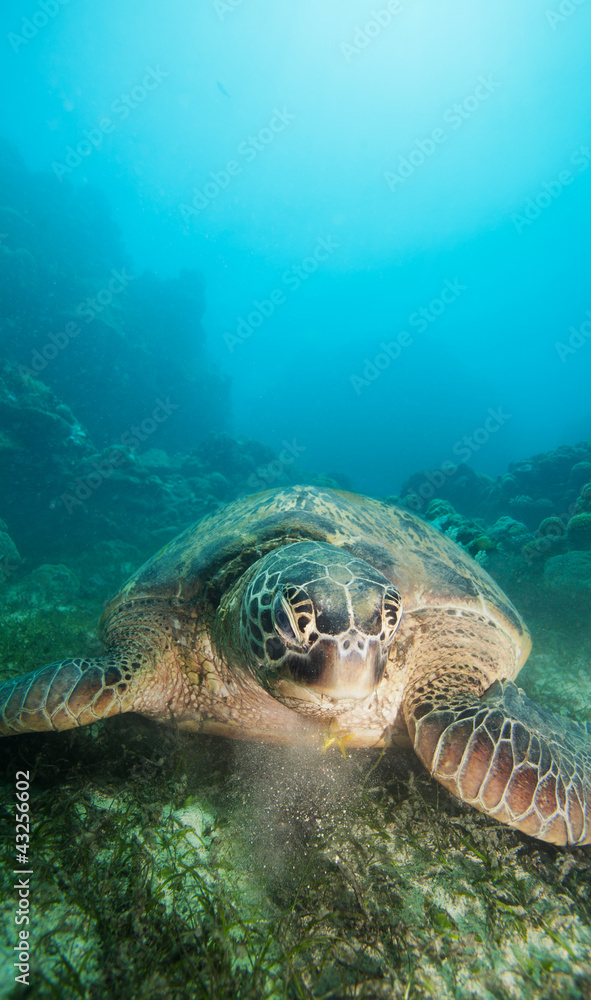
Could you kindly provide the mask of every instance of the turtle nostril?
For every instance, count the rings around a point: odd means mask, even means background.
[[[357,645],[360,650],[363,650],[364,648],[364,643],[362,640],[358,640],[358,641]]]
[[[350,644],[349,640],[345,640],[343,643],[343,649],[348,650],[350,646]]]

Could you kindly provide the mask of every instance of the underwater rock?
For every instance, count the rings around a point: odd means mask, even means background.
[[[39,277],[37,263],[30,251],[22,247],[13,250],[0,242],[0,315],[7,327],[11,324],[16,328],[32,317],[39,295]],[[0,230],[3,226],[3,216],[7,214],[0,211]]]
[[[573,512],[575,514],[591,511],[591,482],[588,482],[583,486],[577,499],[574,505]]]
[[[567,527],[567,536],[569,544],[575,549],[580,550],[591,549],[591,512],[583,512],[574,515],[569,521]]]
[[[210,493],[217,499],[222,499],[227,498],[232,494],[231,485],[228,479],[221,473],[216,471],[207,475],[205,480]]]
[[[341,489],[340,485],[333,477],[326,475],[312,476],[309,484],[320,487],[324,487],[330,489]]]
[[[426,519],[432,521],[447,518],[455,523],[461,522],[461,517],[450,502],[439,499],[435,499],[430,502],[427,507],[424,515]]]
[[[520,551],[526,564],[540,566],[547,559],[566,549],[566,525],[562,519],[552,515],[541,522],[535,538],[525,543]]]
[[[552,557],[547,561],[544,571],[544,585],[562,604],[574,600],[585,609],[588,616],[589,600],[591,596],[591,552],[574,550],[566,553]]]
[[[550,452],[536,455],[522,462],[511,463],[507,472],[493,480],[476,472],[465,464],[442,471],[438,469],[415,473],[401,487],[401,502],[409,509],[424,515],[430,502],[439,499],[451,502],[456,510],[465,516],[481,518],[489,524],[504,516],[510,516],[524,523],[531,532],[535,532],[541,522],[550,515],[566,519],[572,512],[583,483],[590,482],[591,442],[582,442],[575,446],[564,446]]]
[[[449,501],[437,499],[430,502],[423,516],[435,527],[448,537],[455,541],[481,564],[488,565],[488,554],[497,549],[497,543],[489,537],[484,525],[480,519],[469,519],[458,513]]]
[[[545,519],[554,514],[554,504],[548,499],[544,498],[534,499],[529,496],[522,496],[510,498],[508,502],[510,510],[518,518],[524,522],[529,529],[534,530],[539,526],[541,520]]]
[[[9,590],[4,596],[3,602],[5,607],[9,611],[20,608],[49,610],[76,605],[80,589],[80,584],[77,578],[70,568],[63,564],[54,565],[46,564],[38,567],[13,586]]]
[[[296,440],[283,441],[278,454],[270,447],[252,439],[233,436],[227,433],[209,434],[194,448],[183,467],[183,471],[201,478],[205,477],[209,483],[212,471],[224,477],[227,484],[225,488],[220,478],[211,482],[210,492],[213,496],[227,499],[232,495],[256,492],[296,483],[313,483],[313,478],[302,473],[297,464],[299,455],[305,450],[298,445]],[[334,484],[335,488],[344,488],[346,477],[339,476]]]
[[[115,591],[134,571],[143,561],[154,553],[155,543],[151,540],[143,549],[123,539],[110,539],[85,547],[69,560],[68,565],[80,582],[80,596],[81,600],[90,599],[99,605]],[[172,529],[170,537],[176,532]]]
[[[573,446],[562,446],[550,452],[535,455],[525,462],[511,463],[508,470],[515,479],[518,492],[529,495],[535,499],[547,498],[556,503],[564,489],[569,483],[569,477],[572,469],[578,462],[591,462],[591,447],[588,442]]]
[[[551,537],[562,538],[566,533],[566,527],[564,523],[559,517],[552,516],[544,519],[540,524],[538,530],[538,535],[541,537]]]
[[[414,474],[405,481],[401,488],[401,495],[409,509],[424,514],[429,502],[437,498],[450,502],[458,512],[464,515],[480,516],[485,517],[494,506],[498,489],[490,478],[475,472],[469,465],[463,463],[443,473],[441,469],[422,471]]]
[[[73,411],[101,448],[126,437],[141,445],[157,433],[157,446],[172,451],[188,451],[203,434],[226,427],[230,406],[228,379],[208,363],[202,321],[205,305],[203,278],[197,271],[183,271],[179,277],[162,280],[151,274],[135,275],[103,194],[85,185],[73,185],[50,174],[31,174],[12,145],[0,139],[0,231],[3,237],[0,247],[0,356],[46,383]],[[164,402],[155,420],[152,412]]]
[[[194,447],[184,469],[189,467],[218,472],[231,481],[244,480],[253,473],[264,478],[265,468],[276,459],[276,454],[270,447],[252,439],[237,437],[223,432],[208,434]]]
[[[552,556],[566,550],[566,536],[567,530],[565,522],[557,516],[552,516],[544,519],[540,524],[535,538],[524,545],[521,551],[524,559],[528,564],[536,563],[540,564]]]
[[[181,460],[177,457],[170,456],[167,452],[161,449],[152,448],[138,456],[138,459],[144,469],[150,470],[156,474],[162,473],[167,474],[172,470],[178,470],[181,465]]]
[[[7,533],[31,565],[49,561],[59,553],[60,560],[102,540],[125,539],[147,554],[219,504],[249,492],[284,485],[298,476],[294,461],[282,461],[273,450],[258,442],[219,433],[206,436],[190,453],[169,455],[163,448],[146,449],[119,442],[99,450],[70,409],[47,386],[7,363],[0,371],[0,472],[3,488],[0,498],[0,510],[9,525]]]
[[[507,473],[499,477],[497,481],[502,494],[509,497],[514,496],[517,489],[517,482],[515,476],[510,473]]]
[[[525,562],[529,566],[541,566],[548,558],[565,549],[564,540],[555,535],[549,535],[538,537],[525,544],[521,550],[521,554]]]
[[[591,480],[591,461],[581,461],[573,465],[568,476],[568,485],[578,490],[586,484],[589,484]]]
[[[150,448],[142,453],[140,442],[119,441],[99,450],[72,410],[47,386],[7,363],[0,370],[0,511],[8,524],[6,534],[31,565],[50,561],[59,553],[60,560],[102,540],[124,539],[149,555],[153,548],[222,503],[253,491],[284,485],[298,476],[293,456],[285,448],[284,461],[270,448],[258,442],[223,434],[205,436],[190,453],[169,455],[163,448]]]
[[[534,540],[533,536],[524,523],[520,522],[509,516],[503,516],[494,523],[489,530],[489,535],[499,546],[504,551],[511,553],[520,553],[524,546]]]
[[[463,522],[462,516],[458,513],[450,502],[445,500],[437,499],[431,501],[428,505],[423,516],[440,530],[446,533],[449,528],[453,528],[460,527]]]
[[[16,366],[6,363],[0,369],[0,430],[2,434],[0,445],[7,452],[12,447],[18,449],[35,449],[39,454],[43,449],[61,447],[68,452],[68,457],[79,454],[81,448],[86,454],[92,448],[90,439],[70,409],[43,383],[17,370]]]
[[[338,485],[334,488],[337,488],[345,491],[354,492],[354,487],[352,481],[349,476],[337,470],[328,470],[326,473],[327,478]]]
[[[18,567],[21,563],[21,559],[17,549],[7,532],[7,526],[0,518],[0,583],[6,581]]]
[[[13,366],[7,363],[0,367],[0,481],[2,485],[0,500],[1,513],[9,526],[9,532],[21,553],[29,557],[40,551],[47,553],[54,543],[59,548],[59,519],[52,517],[52,500],[81,461],[95,452],[90,439],[69,408],[63,404],[47,386],[21,373]]]

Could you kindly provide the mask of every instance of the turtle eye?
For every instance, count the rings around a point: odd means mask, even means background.
[[[402,612],[402,605],[401,596],[395,588],[391,587],[385,591],[383,606],[384,612],[384,619],[389,631],[393,634],[399,624]]]
[[[285,605],[283,596],[280,591],[276,596],[273,605],[273,614],[276,630],[282,639],[286,642],[290,644],[298,643],[299,641],[295,628],[290,616],[287,611]]]
[[[282,631],[292,635],[293,637],[293,632],[289,618],[283,608],[279,607],[276,613],[276,622],[279,627]]]

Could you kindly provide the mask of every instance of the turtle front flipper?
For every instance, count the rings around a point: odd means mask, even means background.
[[[414,689],[405,706],[407,724],[417,754],[435,779],[461,800],[497,819],[529,835],[559,845],[591,844],[591,740],[585,726],[565,718],[535,704],[513,683],[496,681],[481,697],[471,689],[452,691],[443,678],[439,685],[436,680]]]
[[[130,663],[128,659],[109,655],[96,659],[70,659],[50,664],[30,673],[0,685],[0,735],[6,736],[31,731],[57,731],[89,724],[109,716],[133,710],[138,692],[138,678],[140,662]]]

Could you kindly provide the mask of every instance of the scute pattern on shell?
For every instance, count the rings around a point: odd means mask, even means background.
[[[166,599],[182,605],[210,602],[215,604],[223,592],[254,562],[269,550],[295,541],[316,540],[333,544],[368,562],[392,582],[401,593],[405,612],[435,605],[458,605],[483,610],[500,620],[517,641],[527,633],[522,621],[498,587],[469,555],[427,523],[411,513],[383,502],[344,492],[308,486],[296,486],[252,495],[238,500],[187,529],[137,571],[105,612],[105,617],[121,603],[143,597]]]

